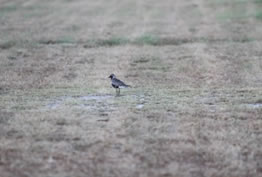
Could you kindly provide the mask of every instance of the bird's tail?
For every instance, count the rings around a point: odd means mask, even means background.
[[[125,85],[128,87],[132,88],[132,86],[130,85]]]

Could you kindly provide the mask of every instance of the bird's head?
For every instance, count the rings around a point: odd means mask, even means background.
[[[107,78],[111,78],[112,79],[117,77],[113,74],[112,74]]]

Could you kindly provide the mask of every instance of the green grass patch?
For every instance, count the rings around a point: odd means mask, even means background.
[[[59,44],[68,43],[69,44],[76,43],[76,42],[73,38],[69,37],[64,37],[59,39],[55,42]]]
[[[142,57],[134,61],[134,63],[146,63],[150,61],[148,58],[147,58]]]
[[[38,41],[38,43],[43,44],[73,44],[77,42],[71,37],[66,36],[64,37],[59,38],[57,39],[42,39]]]
[[[99,40],[97,41],[98,45],[107,46],[115,46],[127,44],[129,41],[128,39],[119,37],[111,37],[113,38],[103,40]]]
[[[17,6],[15,5],[10,5],[8,6],[0,7],[0,17],[4,17],[8,14],[16,11],[17,10]]]
[[[0,44],[0,49],[8,49],[16,45],[16,42],[14,41],[8,41]]]
[[[15,5],[8,5],[10,6],[0,7],[0,13],[7,13],[12,12],[17,10],[17,6]]]
[[[223,21],[226,20],[235,20],[244,19],[250,17],[250,15],[244,12],[240,13],[241,12],[236,12],[232,11],[230,12],[226,12],[222,14],[217,15],[217,17],[218,19]]]
[[[67,31],[71,32],[75,32],[80,30],[80,26],[76,25],[71,25],[73,26],[70,26],[64,29]]]
[[[84,45],[84,48],[88,48],[101,47],[106,46],[111,47],[115,46],[124,45],[130,43],[130,42],[127,38],[117,37],[111,37],[113,38],[105,39],[95,39],[87,41]]]
[[[229,0],[231,1],[225,0],[214,0],[209,2],[212,4],[226,4],[224,3],[230,4],[228,3],[232,4],[247,3],[248,3],[248,0]]]
[[[133,42],[133,43],[143,45],[157,45],[159,40],[158,39],[156,36],[150,35],[143,35],[143,36],[136,38]]]
[[[249,8],[245,5],[237,5],[237,2],[235,2],[231,5],[236,5],[231,7],[233,8],[228,8],[226,11],[221,14],[217,14],[217,19],[220,20],[224,21],[229,20],[245,20],[249,18],[254,18],[260,20],[262,20],[262,11],[261,4],[256,4],[256,6],[255,10],[250,12],[248,9]],[[254,3],[262,3],[262,0],[255,0]],[[242,1],[245,2],[247,1]]]
[[[262,11],[258,11],[260,12],[257,12],[255,16],[257,18],[255,19],[262,20]]]

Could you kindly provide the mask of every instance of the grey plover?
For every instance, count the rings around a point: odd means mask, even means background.
[[[122,81],[116,78],[117,77],[113,74],[112,74],[107,78],[111,78],[112,85],[116,90],[116,95],[120,95],[120,88],[124,88],[131,87],[131,86],[126,84]]]

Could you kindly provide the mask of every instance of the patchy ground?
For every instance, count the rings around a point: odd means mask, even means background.
[[[94,1],[72,0],[39,1],[35,0],[0,0],[0,145],[0,177],[60,177],[71,176],[84,177],[88,176],[123,177],[143,176],[158,177],[185,176],[200,177],[204,176],[233,177],[262,176],[262,1],[258,0],[186,0],[150,0],[98,0]],[[122,91],[120,97],[115,97],[115,91],[111,88],[108,76],[112,73],[134,87]]]

